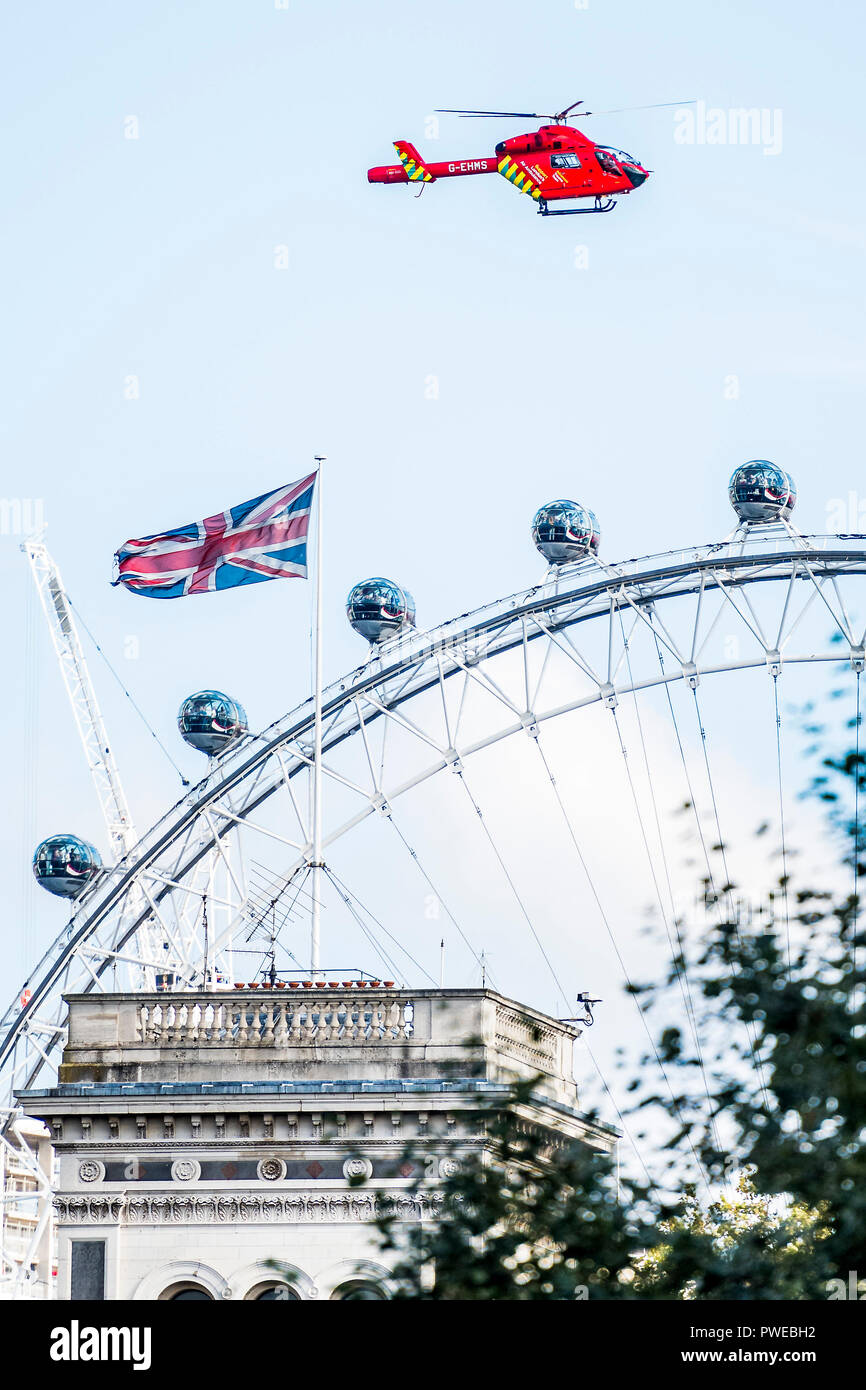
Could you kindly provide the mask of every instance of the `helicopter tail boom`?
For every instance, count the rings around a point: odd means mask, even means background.
[[[445,162],[425,163],[416,148],[411,143],[399,140],[394,143],[401,161],[400,165],[374,167],[368,170],[368,183],[432,182],[442,178],[497,172],[498,161],[496,156],[486,156],[476,159]]]

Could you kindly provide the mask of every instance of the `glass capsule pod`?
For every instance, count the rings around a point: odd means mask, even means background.
[[[787,518],[791,515],[797,499],[796,487],[790,475],[770,461],[755,459],[737,468],[731,477],[728,488],[729,499],[740,520],[753,522],[758,521],[768,522]]]
[[[532,537],[538,551],[553,565],[572,563],[591,554],[597,554],[600,546],[601,534],[599,523],[593,511],[571,500],[561,499],[546,504],[537,511],[532,524]]]
[[[390,580],[380,577],[374,577],[355,584],[348,597],[346,607],[347,617],[353,629],[372,644],[377,644],[416,626],[416,612],[414,599],[408,591]]]
[[[40,843],[35,852],[33,862],[33,873],[39,885],[54,895],[74,899],[81,895],[103,866],[100,855],[93,845],[72,834],[59,834],[50,837]]]
[[[182,737],[190,746],[210,756],[216,756],[248,731],[248,723],[245,711],[239,703],[221,692],[212,690],[203,690],[188,697],[184,701],[178,714],[178,727]]]

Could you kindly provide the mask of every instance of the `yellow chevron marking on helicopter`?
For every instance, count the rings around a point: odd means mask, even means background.
[[[398,154],[406,172],[409,181],[433,181],[433,177],[422,164],[418,164],[414,159],[405,152],[398,150]]]
[[[517,189],[536,199],[540,198],[539,188],[534,184],[532,177],[508,156],[504,156],[499,162],[497,167],[500,174],[515,185]]]

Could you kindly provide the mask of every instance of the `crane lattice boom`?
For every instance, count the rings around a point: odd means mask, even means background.
[[[40,600],[48,622],[52,639],[105,822],[114,861],[119,862],[132,847],[136,839],[128,806],[89,673],[70,605],[58,566],[42,542],[36,539],[25,541],[22,547],[30,563]]]

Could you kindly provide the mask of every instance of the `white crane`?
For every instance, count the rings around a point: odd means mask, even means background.
[[[135,843],[136,836],[117,767],[90,677],[81,644],[58,566],[39,537],[25,540],[21,547],[29,561],[41,603],[47,619],[52,639],[105,822],[114,863],[118,863]]]
[[[83,746],[85,756],[101,807],[111,851],[107,868],[115,868],[138,841],[106,728],[92,683],[70,603],[59,568],[40,536],[36,535],[24,541],[21,548],[28,558]],[[139,960],[139,988],[154,990],[159,973],[179,968],[176,953],[166,954],[169,949],[165,931],[152,922],[137,931],[135,950]],[[118,925],[118,940],[123,942],[127,921],[141,913],[145,897],[139,888],[128,895]]]
[[[18,1106],[0,1110],[0,1298],[52,1297],[53,1227],[51,1220],[52,1173],[45,1152],[46,1133],[29,1121]],[[137,836],[59,568],[38,534],[23,541],[21,548],[29,562],[104,819],[110,850],[106,869],[115,868],[134,847]],[[141,989],[154,989],[159,972],[175,966],[175,956],[168,957],[164,932],[152,921],[137,930],[135,951]],[[117,929],[117,941],[124,941],[127,921],[140,915],[146,896],[136,887],[127,896]]]
[[[53,1230],[51,1220],[51,1174],[40,1160],[39,1130],[17,1107],[0,1111],[0,1298],[52,1297]],[[28,558],[54,646],[105,821],[113,863],[118,863],[135,843],[135,831],[59,569],[39,536],[27,539],[20,547]]]
[[[54,1297],[53,1272],[55,1252],[55,1234],[52,1219],[52,1162],[48,1132],[40,1122],[28,1119],[20,1108],[0,1109],[0,1300]]]

